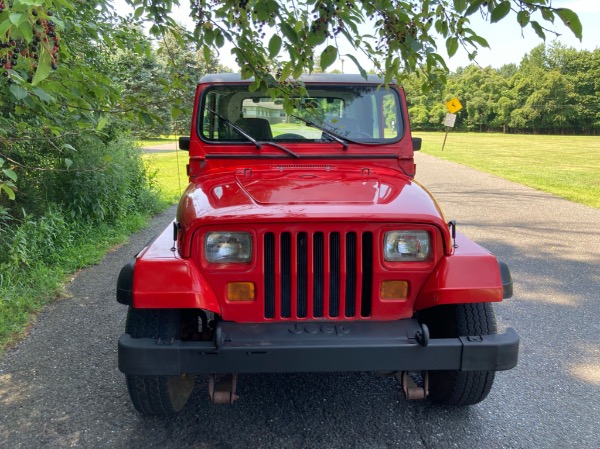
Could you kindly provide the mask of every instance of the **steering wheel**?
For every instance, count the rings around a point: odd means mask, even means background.
[[[373,137],[369,133],[362,131],[351,131],[348,135],[347,137],[351,139],[372,139]]]
[[[274,137],[274,140],[306,140],[306,137],[303,136],[299,134],[291,133],[285,133]]]

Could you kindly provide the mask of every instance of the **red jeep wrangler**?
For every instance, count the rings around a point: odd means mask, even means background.
[[[411,137],[404,91],[394,84],[383,88],[381,78],[354,75],[317,75],[302,77],[308,94],[295,100],[292,114],[282,100],[249,90],[249,81],[232,74],[205,76],[198,85],[190,137],[180,138],[180,148],[189,151],[189,185],[181,199],[175,221],[120,271],[116,299],[129,307],[125,331],[119,340],[119,369],[126,374],[131,401],[144,414],[167,414],[179,411],[190,398],[196,374],[209,374],[209,396],[216,403],[235,401],[236,373],[350,371],[379,371],[397,375],[408,398],[428,398],[439,404],[460,406],[478,403],[488,395],[497,371],[513,368],[517,363],[519,339],[512,327],[498,335],[492,304],[512,295],[512,281],[506,265],[456,231],[455,222],[447,222],[432,195],[416,181],[413,151],[420,149],[420,139]]]

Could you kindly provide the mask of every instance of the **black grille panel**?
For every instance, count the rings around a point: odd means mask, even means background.
[[[264,313],[266,318],[341,318],[370,317],[372,305],[373,237],[371,232],[360,233],[354,232],[301,232],[293,233],[289,232],[273,233],[264,234]]]

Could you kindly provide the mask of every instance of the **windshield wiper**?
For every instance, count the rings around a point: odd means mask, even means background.
[[[270,141],[262,141],[258,142],[264,145],[270,145],[275,147],[279,149],[296,158],[300,158],[300,156],[296,153],[280,144]]]
[[[217,112],[207,107],[206,110],[215,115],[222,120],[228,125],[238,132],[240,134],[246,138],[255,145],[257,149],[261,149],[262,147],[261,143],[255,139],[247,133],[240,127],[232,122],[228,119]]]
[[[311,127],[317,128],[337,142],[343,146],[344,150],[348,150],[348,142],[349,140],[342,137],[320,125],[319,125],[312,121],[304,118],[297,115],[292,114],[291,116],[302,121],[307,125]]]
[[[300,156],[291,150],[287,148],[282,145],[272,142],[268,141],[259,141],[255,139],[249,134],[240,127],[232,122],[228,119],[210,108],[205,109],[218,117],[235,130],[255,145],[257,149],[261,149],[263,145],[267,144],[275,147],[283,151],[296,158],[299,158]]]

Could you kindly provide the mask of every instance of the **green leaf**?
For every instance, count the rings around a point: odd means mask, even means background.
[[[16,84],[11,84],[9,89],[10,91],[17,100],[21,100],[27,97],[29,92],[25,89]]]
[[[464,15],[467,16],[471,15],[477,11],[484,2],[486,0],[473,0],[468,7]]]
[[[511,9],[511,5],[509,1],[503,1],[494,8],[491,13],[490,20],[492,24],[498,22],[508,15]]]
[[[21,23],[18,28],[26,42],[29,43],[32,41],[33,37],[33,30],[30,24],[26,21],[22,23]]]
[[[38,67],[35,74],[33,78],[32,85],[36,85],[38,84],[49,76],[51,69],[51,57],[46,51],[42,51],[38,63]]]
[[[543,19],[549,22],[554,23],[554,19],[555,17],[553,12],[549,9],[541,9],[541,12]]]
[[[147,125],[153,125],[154,123],[151,116],[148,113],[144,112],[140,112],[139,114],[139,118]]]
[[[204,39],[204,43],[209,46],[213,44],[214,40],[215,33],[212,29],[208,28],[205,28],[203,33]]]
[[[220,48],[224,46],[225,40],[223,33],[222,33],[219,31],[217,31],[215,37],[215,43],[218,48]]]
[[[2,171],[6,177],[10,178],[11,180],[16,182],[17,180],[17,176],[15,172],[13,170],[9,169],[3,169]]]
[[[181,108],[173,106],[171,109],[171,116],[173,120],[177,120],[182,113],[183,111]]]
[[[268,46],[269,54],[269,58],[273,59],[274,58],[278,55],[281,49],[282,43],[282,39],[276,34],[274,34],[270,40]]]
[[[446,41],[446,46],[448,54],[449,57],[453,57],[456,53],[459,47],[459,43],[457,38],[453,36],[453,37],[448,38]]]
[[[251,66],[247,64],[244,64],[241,68],[240,72],[241,74],[241,78],[244,79],[248,79],[252,77],[254,73],[253,72]]]
[[[294,66],[292,62],[287,62],[289,63],[286,63],[282,70],[281,80],[285,80],[289,78],[293,71],[293,68]]]
[[[10,200],[15,200],[15,195],[14,190],[9,187],[6,184],[0,183],[0,188],[5,191],[5,192]]]
[[[454,7],[456,11],[456,12],[461,13],[466,9],[467,5],[467,0],[454,0]]]
[[[134,18],[140,18],[144,12],[144,7],[139,7],[135,10],[134,14]]]
[[[67,168],[67,170],[73,165],[73,161],[71,159],[65,158],[64,161]]]
[[[11,20],[5,20],[1,23],[0,24],[0,36],[4,36],[8,30],[8,29],[12,27],[14,25],[9,21]]]
[[[293,28],[287,23],[285,22],[281,22],[280,24],[280,28],[285,37],[292,43],[294,44],[298,44],[299,43],[299,39],[297,34]]]
[[[531,21],[530,23],[532,27],[536,33],[541,39],[545,41],[546,40],[546,36],[541,25],[536,21]]]
[[[43,3],[43,1],[41,0],[20,0],[19,3],[32,6],[41,6]]]
[[[479,46],[487,48],[490,48],[489,44],[486,39],[480,36],[476,35],[473,35],[468,38],[470,42],[476,42]]]
[[[366,80],[368,76],[366,70],[362,67],[358,61],[354,56],[350,54],[346,54],[345,56],[352,60],[359,71],[360,75]]]
[[[11,23],[17,26],[18,26],[23,18],[23,14],[19,13],[11,13],[10,15],[9,13],[9,19]]]
[[[320,63],[320,68],[324,71],[336,61],[338,54],[337,48],[329,44],[321,54]]]
[[[576,13],[569,9],[565,8],[560,8],[556,10],[556,14],[561,18],[566,26],[571,29],[574,35],[581,41],[582,39],[582,26],[579,18]]]
[[[98,132],[102,130],[107,124],[108,123],[108,119],[106,117],[102,117],[99,121],[97,125],[96,130]]]
[[[528,11],[522,10],[518,12],[517,16],[517,20],[521,27],[523,28],[529,24],[530,18],[530,14]]]
[[[314,33],[310,33],[307,39],[306,40],[306,44],[309,46],[314,47],[319,45],[325,42],[326,41],[326,37],[325,32],[321,31],[318,31]]]

